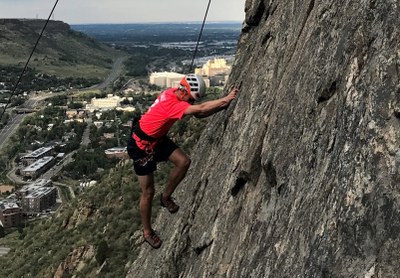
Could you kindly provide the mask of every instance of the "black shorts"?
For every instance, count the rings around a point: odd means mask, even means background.
[[[146,152],[138,147],[135,140],[131,137],[128,143],[127,149],[129,157],[134,160],[134,169],[137,175],[141,176],[148,175],[152,173],[156,170],[157,162],[167,161],[174,150],[179,147],[170,139],[166,136],[159,139],[154,149],[154,154],[149,156]]]

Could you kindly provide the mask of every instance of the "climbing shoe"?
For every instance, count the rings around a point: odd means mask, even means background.
[[[153,229],[150,234],[146,236],[144,234],[144,239],[152,248],[157,249],[161,247],[162,243],[162,241],[155,232]]]
[[[171,214],[175,213],[179,210],[179,206],[175,203],[172,197],[164,198],[161,194],[160,200],[161,206],[165,207]]]

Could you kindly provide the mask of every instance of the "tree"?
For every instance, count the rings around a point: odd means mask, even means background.
[[[102,265],[105,260],[106,259],[108,255],[109,249],[107,242],[105,240],[101,240],[97,247],[95,258],[99,265]]]

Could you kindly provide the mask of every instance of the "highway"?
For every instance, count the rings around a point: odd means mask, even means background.
[[[9,122],[7,124],[1,131],[0,134],[0,149],[4,147],[8,140],[11,136],[17,129],[19,125],[23,120],[25,117],[29,115],[29,113],[25,114],[19,114],[11,113]],[[37,95],[33,95],[33,96],[26,100],[24,104],[19,107],[24,108],[28,108],[26,109],[34,108],[37,106],[38,102],[43,100],[47,98],[53,94],[45,93],[43,94]],[[6,110],[10,113],[13,109],[14,108],[10,108]]]
[[[117,58],[113,65],[111,72],[107,78],[101,83],[97,85],[90,87],[90,89],[103,89],[107,87],[110,84],[117,79],[119,75],[120,75],[123,68],[123,62],[128,58],[126,57],[120,57],[118,58]]]
[[[28,114],[16,114],[12,113],[10,120],[7,125],[7,126],[0,130],[0,150],[4,147],[11,136],[17,129],[17,128],[22,121]],[[90,87],[93,88],[102,89],[106,87],[110,84],[115,80],[116,80],[121,73],[123,68],[123,63],[128,57],[120,57],[115,60],[111,72],[104,82],[97,85]],[[24,104],[19,107],[23,108],[34,108],[37,106],[38,102],[43,100],[49,97],[55,95],[50,93],[42,93],[38,95],[33,95],[27,100],[26,100]],[[86,146],[89,142],[86,138],[82,145]],[[6,110],[10,111],[13,109],[8,109]]]
[[[19,125],[28,114],[16,114],[15,116],[11,116],[11,119],[5,127],[1,130],[0,135],[0,148],[4,147],[7,141],[16,130]]]

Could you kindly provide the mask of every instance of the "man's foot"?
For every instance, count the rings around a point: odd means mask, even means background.
[[[144,239],[149,245],[155,249],[157,249],[161,247],[162,243],[162,241],[155,232],[153,229],[150,234],[145,235],[144,233]]]
[[[163,195],[161,195],[160,200],[161,206],[166,207],[168,211],[172,214],[177,212],[179,210],[179,206],[176,204],[172,198],[173,197],[164,198]]]

